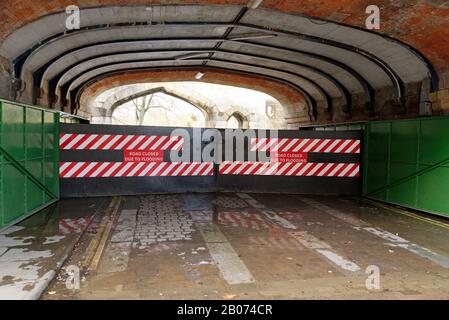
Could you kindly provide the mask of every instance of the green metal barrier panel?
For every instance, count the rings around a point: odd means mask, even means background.
[[[363,195],[371,198],[443,216],[449,217],[449,117],[427,118],[407,120],[371,122],[366,125],[365,135],[364,178]]]
[[[4,100],[0,100],[0,229],[21,220],[31,214],[58,200],[59,196],[59,179],[58,175],[59,167],[59,113],[11,102]]]

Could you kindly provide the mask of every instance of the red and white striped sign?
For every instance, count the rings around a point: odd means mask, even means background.
[[[135,135],[120,135],[98,134],[60,134],[60,149],[63,150],[148,150],[179,150],[183,147],[184,139],[180,136],[157,136]]]
[[[212,176],[214,171],[214,167],[213,163],[207,162],[198,163],[164,162],[65,162],[60,164],[60,178],[95,178],[118,177],[147,177],[154,176],[163,177],[186,176]]]
[[[290,163],[270,162],[223,162],[220,166],[219,173],[223,175],[250,175],[273,176],[303,176],[326,177],[359,177],[360,171],[360,163]]]
[[[361,145],[360,140],[350,139],[308,139],[280,138],[275,138],[273,139],[267,138],[261,139],[251,139],[251,151],[289,152],[295,152],[312,153],[342,153],[353,154],[360,153],[360,149]]]

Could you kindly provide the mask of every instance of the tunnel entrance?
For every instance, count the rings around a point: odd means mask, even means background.
[[[135,298],[152,299],[204,299],[393,298],[448,298],[449,276],[448,231],[449,203],[444,190],[449,190],[449,118],[440,116],[449,114],[449,13],[447,0],[380,1],[378,6],[362,1],[220,0],[177,0],[125,1],[121,0],[45,1],[3,0],[0,15],[0,299],[94,299]]]
[[[91,124],[139,125],[169,127],[235,128],[248,129],[288,129],[289,125],[285,118],[288,112],[285,102],[281,103],[273,96],[264,92],[237,86],[201,82],[185,81],[175,81],[171,82],[160,82],[125,85],[106,90],[96,95],[82,106],[82,111],[91,117]]]
[[[119,125],[136,125],[159,126],[182,127],[204,127],[206,123],[205,117],[201,110],[193,105],[178,98],[162,93],[155,93],[133,99],[129,102],[123,104],[119,106],[113,111],[112,118],[112,124]]]

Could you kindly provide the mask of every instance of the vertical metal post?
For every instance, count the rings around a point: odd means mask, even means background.
[[[1,227],[4,223],[4,195],[3,197],[4,191],[4,182],[3,184],[4,178],[4,169],[3,171],[4,165],[4,157],[2,152],[0,150],[0,225]],[[1,100],[0,102],[0,146],[2,145],[3,127],[3,104]]]
[[[24,164],[25,168],[27,168],[28,158],[27,142],[27,127],[28,129],[27,123],[27,119],[26,117],[27,111],[26,107],[22,106],[17,106],[22,109],[23,114],[22,118],[23,124],[22,143],[22,147],[24,148],[23,152],[24,156]],[[28,209],[28,196],[29,198],[28,191],[28,175],[25,174],[24,185],[24,197],[25,211],[29,210]]]
[[[42,182],[45,186],[46,181],[45,178],[45,166],[46,162],[45,145],[45,136],[44,132],[45,124],[45,111],[41,111],[40,136],[41,134],[41,176]],[[45,203],[46,194],[44,190],[42,193],[42,203]]]
[[[415,171],[417,174],[420,170],[420,160],[421,140],[421,133],[422,135],[421,129],[422,121],[420,120],[418,121],[417,122],[417,150]],[[419,175],[416,175],[415,180],[415,194],[414,205],[415,207],[419,207]]]
[[[388,145],[387,164],[387,170],[386,185],[390,185],[391,184],[390,179],[391,181],[391,150],[392,136],[393,126],[393,122],[390,122],[389,124],[388,139]],[[390,190],[390,188],[385,189],[386,195],[385,199],[388,200],[389,200]]]
[[[54,125],[53,129],[54,135],[53,143],[54,147],[53,149],[55,153],[54,160],[55,158],[54,167],[54,171],[56,182],[56,190],[52,190],[53,192],[58,198],[58,200],[60,196],[59,183],[59,158],[60,154],[59,151],[60,121],[60,113],[55,113],[54,116]]]
[[[363,195],[367,195],[369,186],[368,183],[368,164],[369,158],[368,160],[369,148],[369,140],[371,127],[368,123],[363,131],[364,137],[364,143],[362,151],[363,151],[363,173],[362,177],[363,181]]]

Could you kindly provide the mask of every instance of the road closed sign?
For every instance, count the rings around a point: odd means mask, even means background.
[[[124,161],[127,162],[163,162],[164,160],[164,150],[144,151],[124,150]]]
[[[308,161],[308,154],[304,152],[273,152],[275,153],[271,153],[270,158],[271,162],[290,163],[307,163]]]

